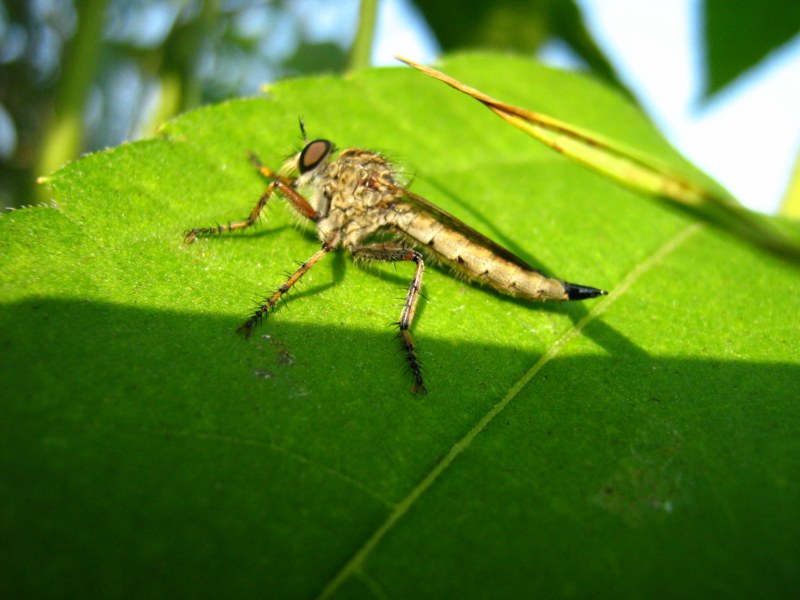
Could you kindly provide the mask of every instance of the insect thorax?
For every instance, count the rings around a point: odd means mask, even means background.
[[[325,165],[315,178],[312,185],[315,189],[313,198],[320,216],[317,225],[320,239],[328,239],[333,232],[340,232],[342,246],[353,248],[360,245],[364,239],[386,225],[386,206],[396,195],[382,183],[394,183],[394,170],[391,164],[375,152],[354,148],[342,151],[338,157]]]

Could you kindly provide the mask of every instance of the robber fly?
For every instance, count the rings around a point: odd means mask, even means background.
[[[271,313],[280,299],[318,262],[333,250],[343,247],[358,261],[409,262],[415,263],[415,271],[409,286],[398,323],[399,336],[413,380],[412,393],[427,393],[414,341],[410,332],[421,290],[424,268],[424,254],[451,267],[472,280],[513,296],[533,300],[581,300],[604,295],[605,291],[548,277],[509,251],[436,206],[405,188],[398,180],[396,168],[380,154],[366,149],[350,148],[338,151],[329,140],[317,139],[309,142],[276,172],[263,165],[254,154],[249,157],[258,170],[271,181],[246,219],[226,225],[192,229],[185,234],[185,242],[191,243],[198,237],[245,229],[255,224],[267,203],[277,190],[300,215],[315,223],[322,247],[307,260],[271,295],[263,300],[255,311],[238,329],[248,337],[260,320]],[[379,241],[381,234],[391,235],[391,241]]]

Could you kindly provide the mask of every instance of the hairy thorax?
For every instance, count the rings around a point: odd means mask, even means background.
[[[360,246],[364,239],[387,225],[386,210],[396,195],[387,185],[394,183],[392,165],[376,152],[355,148],[345,150],[325,167],[310,183],[319,216],[317,224],[320,240],[329,240],[332,234],[339,233],[341,245],[349,249]]]

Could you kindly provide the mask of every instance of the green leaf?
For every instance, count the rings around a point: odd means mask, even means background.
[[[771,227],[761,215],[748,210],[738,203],[729,193],[712,182],[702,182],[696,176],[680,174],[673,166],[661,163],[659,159],[625,147],[594,132],[581,129],[547,115],[505,103],[439,71],[399,56],[401,61],[479,101],[508,123],[561,154],[654,200],[675,202],[705,222],[711,224],[795,263],[800,263],[800,244],[777,229]]]
[[[757,3],[747,0],[704,0],[706,57],[708,72],[705,95],[711,97],[745,72],[759,63],[769,54],[797,35],[800,30],[800,4],[793,0],[762,0]]]
[[[550,36],[552,14],[561,0],[544,0],[536,2],[529,0],[500,0],[490,3],[477,0],[413,0],[435,33],[438,41],[445,50],[479,46],[523,52],[532,52],[538,49]]]
[[[35,596],[501,597],[574,595],[585,596],[775,596],[800,585],[799,407],[794,392],[800,373],[797,272],[790,267],[586,171],[501,123],[480,105],[406,68],[280,82],[266,99],[239,100],[191,112],[166,125],[160,138],[121,146],[75,161],[48,179],[55,205],[14,211],[0,218],[0,331],[2,400],[0,479],[0,596]],[[297,230],[290,210],[277,202],[258,229],[184,245],[185,229],[245,217],[266,185],[245,158],[250,150],[274,167],[301,144],[297,116],[303,117],[310,136],[383,150],[410,175],[411,188],[553,275],[613,291],[601,301],[534,306],[479,289],[431,266],[414,329],[430,393],[413,397],[392,323],[413,270],[407,265],[356,268],[343,252],[328,257],[304,278],[304,286],[247,342],[233,332],[257,297],[278,287],[287,272],[319,248],[312,231]],[[494,95],[591,130],[701,177],[622,96],[584,78],[511,57],[468,55],[448,58],[442,68]]]
[[[447,51],[478,47],[529,53],[534,52],[551,39],[558,38],[568,45],[586,64],[594,74],[634,99],[586,27],[579,9],[573,0],[496,0],[489,2],[482,0],[414,0],[435,34],[442,48]]]
[[[781,203],[780,214],[795,219],[800,218],[800,150],[796,156],[793,170]]]

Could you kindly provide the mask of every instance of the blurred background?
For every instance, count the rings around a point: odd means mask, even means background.
[[[45,190],[34,181],[81,154],[154,134],[160,122],[199,105],[257,93],[261,85],[284,77],[345,71],[370,65],[395,65],[394,53],[431,64],[442,52],[489,47],[530,56],[557,67],[588,72],[638,102],[674,144],[748,206],[763,212],[800,216],[800,34],[800,3],[796,0],[669,0],[336,0],[0,0],[0,209],[47,201]]]

